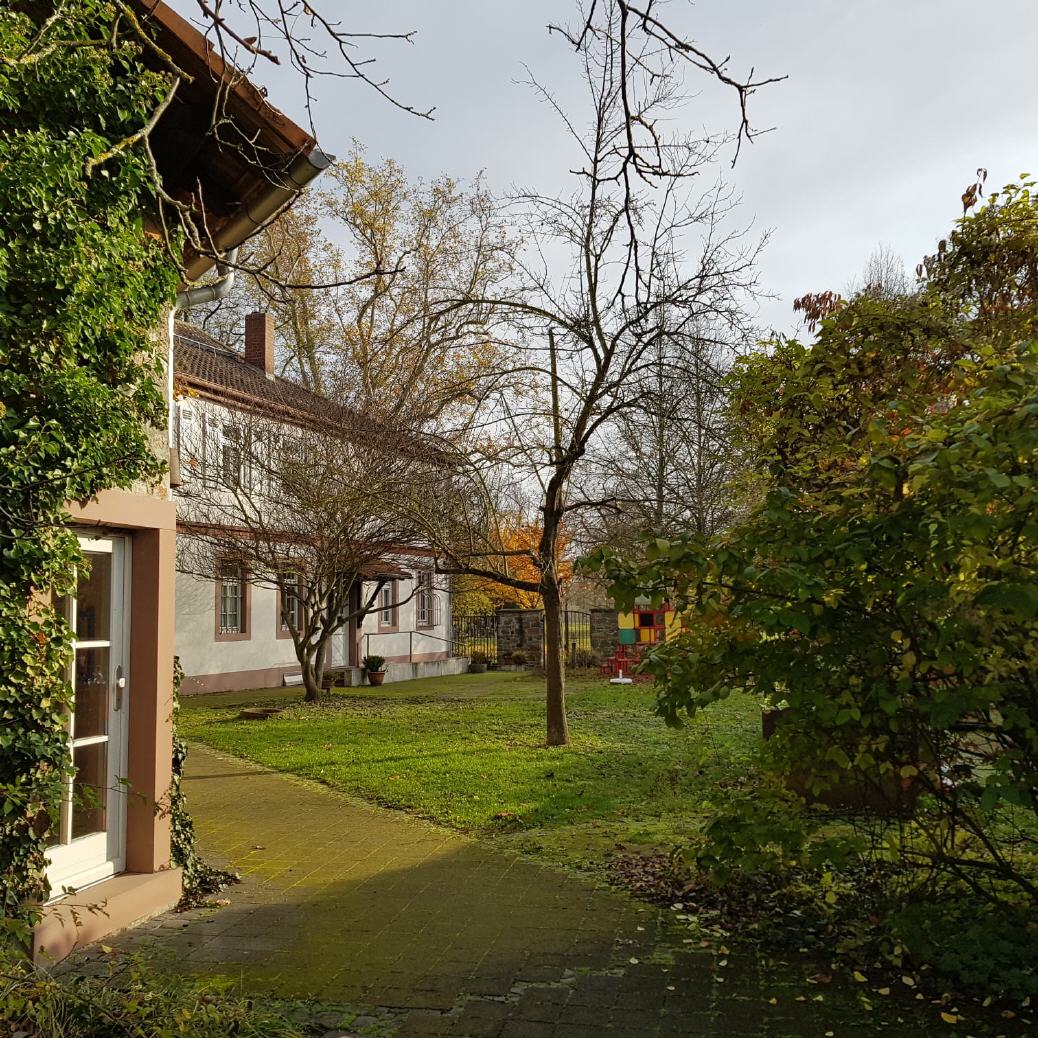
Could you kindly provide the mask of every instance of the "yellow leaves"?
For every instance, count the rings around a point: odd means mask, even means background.
[[[852,974],[854,980],[859,983],[865,983],[867,979],[864,974],[859,971],[854,971]]]
[[[946,1023],[951,1024],[955,1024],[959,1022],[959,1017],[955,1014],[943,1011],[940,1014],[942,1020]]]

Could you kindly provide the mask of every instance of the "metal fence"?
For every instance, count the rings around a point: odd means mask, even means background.
[[[591,628],[591,614],[587,612],[566,610],[563,615],[563,642],[565,649],[565,656],[570,665],[577,665],[579,653],[590,653],[592,649]]]
[[[470,656],[475,652],[482,652],[490,662],[498,661],[498,619],[496,614],[470,614],[452,616],[451,648],[453,656]]]
[[[499,614],[456,614],[452,620],[451,642],[453,655],[471,656],[475,652],[483,653],[490,662],[498,662],[501,654],[499,634]],[[590,612],[565,610],[562,619],[562,628],[564,655],[569,665],[573,666],[578,662],[579,654],[592,651]],[[543,613],[537,613],[540,624],[540,640],[543,647]],[[528,647],[521,645],[522,650],[528,654]],[[532,616],[536,611],[523,611]],[[542,664],[543,659],[531,662]]]

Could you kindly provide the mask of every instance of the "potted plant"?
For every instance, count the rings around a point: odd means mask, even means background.
[[[381,686],[385,678],[385,657],[377,655],[366,655],[362,661],[362,665],[366,673],[369,684],[373,686]]]
[[[527,662],[526,654],[520,650],[516,650],[511,653],[511,665],[516,670],[523,670]]]
[[[471,654],[470,658],[469,673],[482,673],[486,672],[487,668],[488,657],[486,653],[480,651],[476,651]]]

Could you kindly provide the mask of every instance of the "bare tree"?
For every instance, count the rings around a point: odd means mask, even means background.
[[[753,288],[756,247],[724,227],[726,195],[716,189],[694,192],[694,179],[734,138],[663,137],[664,118],[683,103],[677,67],[687,53],[662,40],[650,10],[632,21],[632,7],[617,0],[591,3],[580,32],[566,34],[577,46],[590,104],[589,129],[565,112],[548,91],[534,84],[541,97],[561,116],[579,155],[576,191],[559,197],[526,191],[513,198],[510,209],[528,249],[520,260],[520,291],[477,299],[511,322],[521,355],[508,387],[494,394],[486,416],[487,438],[474,441],[456,465],[469,476],[471,492],[457,495],[458,508],[427,526],[441,572],[474,574],[541,595],[544,608],[548,745],[568,743],[562,640],[563,591],[561,537],[575,513],[602,506],[586,470],[589,451],[625,414],[643,407],[660,380],[672,377],[676,369],[661,341],[686,334],[704,319],[731,321],[740,310],[742,296]],[[528,550],[502,548],[498,517],[520,511],[534,499],[541,518],[541,536],[533,555],[537,579],[518,577],[515,561]]]
[[[293,404],[294,392],[286,388],[286,403],[263,414],[253,410],[199,411],[186,448],[187,485],[181,489],[184,536],[178,537],[178,569],[209,579],[224,577],[276,590],[301,669],[307,702],[317,701],[331,638],[353,619],[359,621],[371,610],[384,583],[404,576],[398,560],[415,533],[391,504],[401,485],[416,487],[421,480],[435,478],[429,455],[408,432],[369,421],[341,407],[328,406],[323,412],[302,412]],[[215,428],[219,428],[219,452],[210,447]]]
[[[588,454],[587,497],[592,488],[601,488],[602,505],[583,514],[578,536],[582,546],[632,544],[647,532],[666,537],[690,529],[703,533],[715,532],[730,522],[734,508],[729,486],[739,462],[727,433],[727,402],[723,381],[741,341],[732,342],[731,329],[712,329],[698,322],[684,337],[660,337],[642,403],[619,414],[614,424]]]

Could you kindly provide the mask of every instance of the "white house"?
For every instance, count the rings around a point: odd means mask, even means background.
[[[197,327],[178,322],[174,337],[176,401],[175,432],[181,499],[190,503],[192,486],[204,487],[210,497],[234,486],[252,486],[264,477],[247,459],[257,453],[244,448],[242,426],[234,419],[245,412],[263,415],[290,430],[314,415],[327,414],[327,400],[274,374],[274,326],[268,314],[251,314],[246,321],[245,354],[230,350]],[[290,620],[301,607],[298,599],[252,577],[236,563],[213,567],[208,574],[181,562],[176,581],[176,650],[185,674],[184,693],[272,687],[300,682],[300,667],[292,641]],[[332,638],[325,668],[342,669],[346,685],[362,681],[361,662],[366,655],[385,656],[388,681],[464,671],[467,660],[452,656],[450,636],[450,593],[447,578],[433,575],[431,555],[414,545],[394,545],[365,567],[366,579],[350,589],[351,610],[356,611],[374,597],[372,612],[349,620]],[[197,515],[183,505],[178,526],[178,557],[189,557],[192,540],[199,541]],[[278,441],[278,451],[291,449],[291,435]]]

